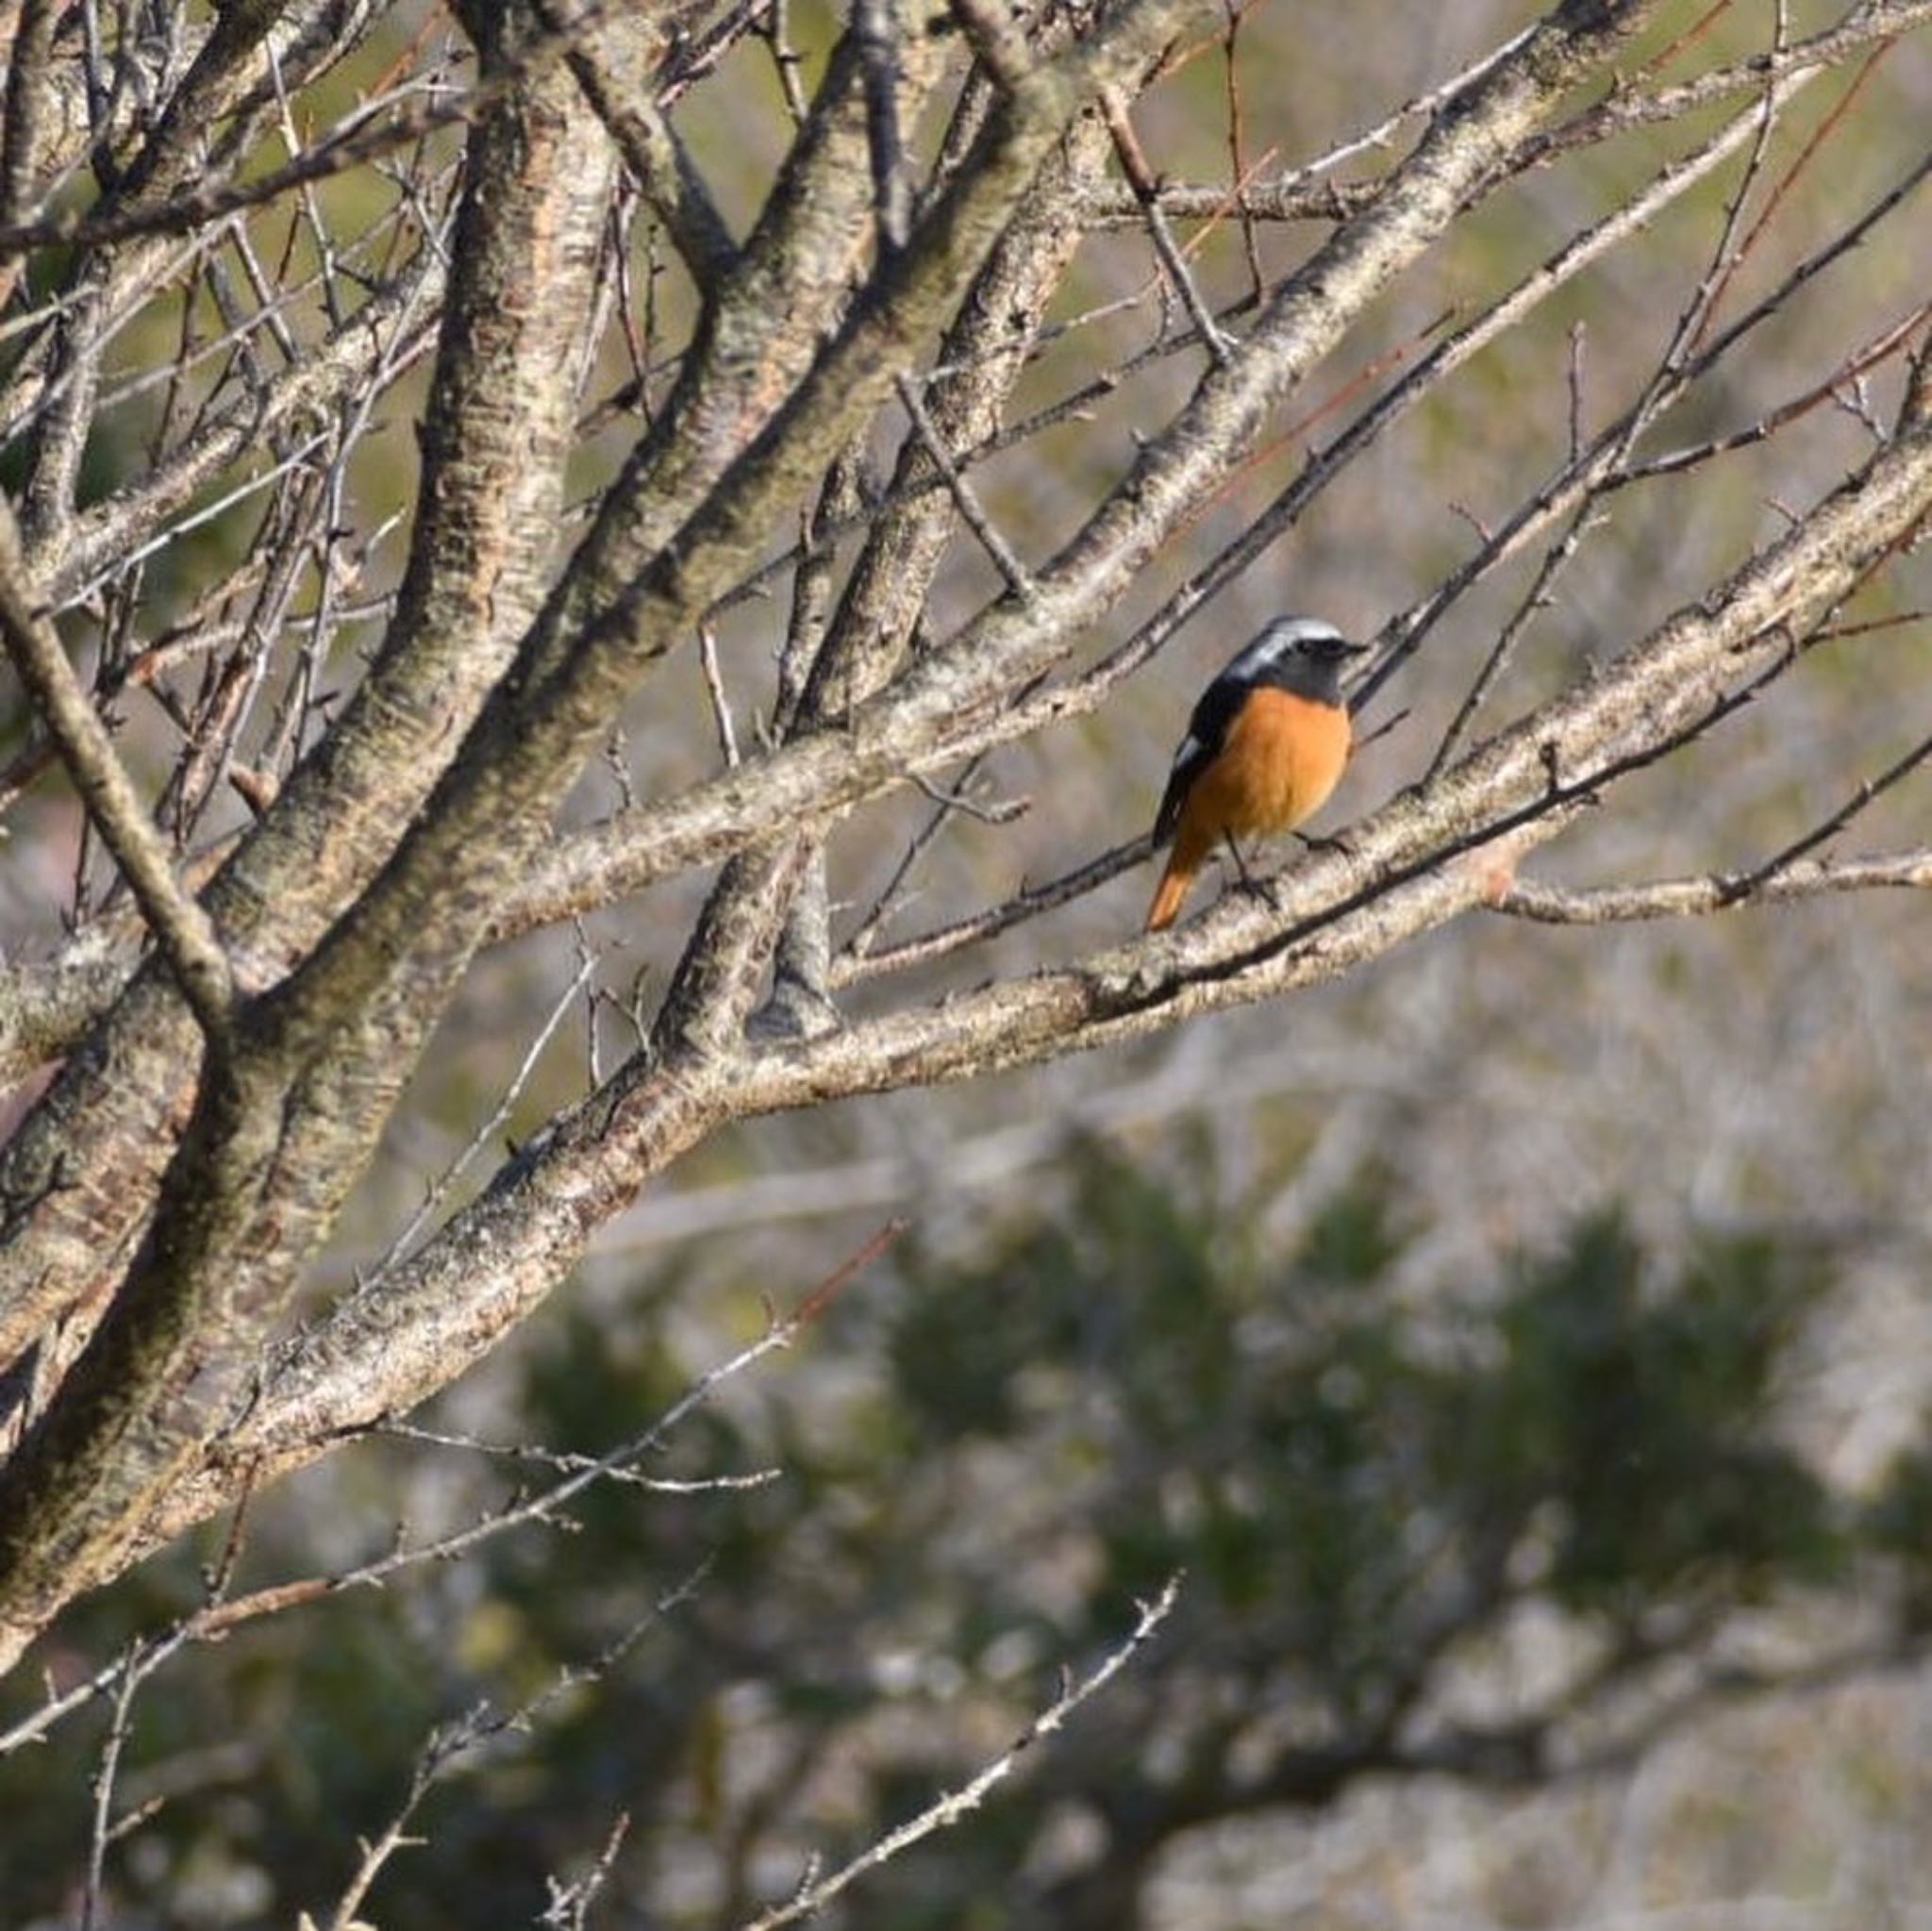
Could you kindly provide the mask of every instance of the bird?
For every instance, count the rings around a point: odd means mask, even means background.
[[[1345,663],[1367,651],[1324,621],[1303,615],[1276,617],[1233,658],[1199,698],[1175,756],[1153,830],[1153,849],[1174,841],[1147,916],[1146,931],[1161,932],[1174,923],[1201,864],[1224,839],[1245,881],[1240,839],[1281,834],[1299,826],[1325,803],[1341,775],[1353,742],[1349,714],[1340,679]]]

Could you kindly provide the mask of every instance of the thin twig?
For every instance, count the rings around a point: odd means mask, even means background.
[[[919,1814],[890,1832],[837,1870],[819,1877],[811,1867],[791,1898],[745,1923],[741,1931],[774,1931],[817,1913],[854,1883],[930,1835],[958,1824],[982,1804],[991,1790],[1013,1773],[1022,1756],[1033,1745],[1061,1728],[1074,1712],[1101,1690],[1138,1656],[1170,1614],[1177,1599],[1181,1577],[1175,1573],[1153,1601],[1141,1603],[1135,1629],[1085,1676],[1074,1681],[1021,1732],[1008,1748],[989,1762],[968,1782],[941,1795]]]
[[[1789,904],[1840,892],[1891,890],[1932,891],[1932,848],[1920,847],[1903,852],[1874,854],[1856,859],[1786,861],[1774,873],[1739,876],[1718,874],[1586,889],[1562,889],[1519,878],[1488,904],[1491,910],[1540,924],[1588,925],[1699,916],[1759,906]]]
[[[468,1168],[486,1147],[493,1142],[529,1083],[547,1046],[563,1023],[577,997],[595,974],[599,962],[592,953],[580,957],[576,972],[553,1005],[494,1107],[457,1156],[425,1190],[424,1199],[362,1284],[365,1289],[377,1285],[403,1260]]]
[[[1740,240],[1710,296],[1700,330],[1700,337],[1713,323],[1729,285],[1824,142],[1840,128],[1854,103],[1896,43],[1890,40],[1871,52],[1839,99],[1808,136],[1796,158],[1772,190],[1758,214]],[[1784,52],[1787,25],[1781,7],[1778,43],[1773,55]]]
[[[0,1735],[0,1757],[41,1739],[66,1716],[116,1689],[131,1669],[151,1670],[184,1643],[222,1640],[238,1625],[358,1587],[377,1586],[404,1568],[422,1562],[449,1560],[498,1534],[531,1521],[547,1519],[576,1494],[657,1452],[672,1432],[715,1394],[720,1387],[775,1351],[788,1347],[824,1313],[852,1281],[907,1230],[908,1222],[894,1218],[809,1290],[788,1316],[773,1318],[763,1337],[706,1372],[642,1433],[601,1457],[586,1460],[562,1480],[539,1495],[525,1497],[433,1543],[408,1547],[402,1538],[387,1554],[349,1571],[273,1585],[231,1600],[225,1595],[234,1556],[226,1556],[208,1603],[150,1641],[138,1645],[63,1693],[51,1694],[41,1707]],[[381,1434],[387,1424],[374,1423],[350,1434]],[[239,1510],[229,1550],[238,1548]]]
[[[26,582],[19,528],[10,506],[0,499],[0,627],[12,660],[97,829],[121,868],[189,1005],[211,1045],[225,1046],[232,1031],[236,993],[231,969],[211,919],[175,876],[168,848],[113,747],[106,727],[89,701],[49,621],[36,608]]]
[[[80,1916],[80,1931],[92,1931],[100,1913],[106,1857],[110,1839],[112,1805],[120,1761],[129,1735],[134,1699],[147,1677],[144,1673],[130,1669],[117,1687],[112,1701],[112,1716],[92,1779],[92,1804],[88,1863]]]
[[[1837,401],[1847,386],[1858,383],[1869,372],[1909,347],[1912,338],[1932,313],[1932,300],[1920,305],[1872,337],[1824,377],[1741,428],[1714,436],[1704,441],[1625,464],[1614,483],[1617,488],[1692,469],[1719,457],[1761,442],[1827,402]],[[1861,424],[1882,441],[1869,411],[1859,416]]]
[[[722,756],[727,768],[736,769],[741,761],[732,712],[720,668],[714,629],[708,621],[698,625],[700,663],[711,707]]]
[[[924,447],[953,497],[960,516],[982,545],[1015,596],[1028,601],[1036,594],[1030,574],[989,516],[940,435],[924,405],[918,384],[903,374],[895,378],[896,392]]]
[[[802,131],[808,125],[809,109],[797,72],[803,58],[790,45],[788,0],[763,0],[757,10],[765,16],[755,30],[767,42],[780,83],[782,92],[794,127]]]
[[[876,952],[854,945],[841,954],[832,970],[831,984],[834,990],[943,958],[1086,895],[1145,860],[1150,846],[1143,837],[1117,847],[1052,881],[1023,889],[1003,903],[895,946]]]
[[[668,1435],[712,1397],[722,1384],[744,1372],[772,1353],[789,1347],[806,1327],[814,1323],[848,1283],[902,1235],[908,1223],[893,1219],[807,1295],[788,1317],[773,1317],[763,1337],[707,1372],[645,1431],[601,1457],[590,1460],[544,1491],[517,1498],[469,1525],[425,1545],[394,1548],[385,1556],[341,1574],[271,1591],[279,1597],[290,1588],[308,1588],[315,1595],[377,1584],[403,1568],[425,1561],[446,1561],[513,1526],[554,1519],[562,1506],[616,1469],[627,1467],[657,1452]],[[242,1621],[251,1598],[230,1606],[227,1621]],[[382,1424],[375,1423],[358,1433],[375,1433]]]
[[[635,1468],[603,1466],[604,1458],[554,1450],[531,1443],[501,1443],[393,1421],[379,1423],[374,1431],[383,1437],[427,1446],[458,1449],[511,1462],[529,1464],[567,1473],[591,1470],[616,1485],[637,1487],[653,1492],[685,1494],[764,1488],[781,1477],[783,1471],[774,1465],[741,1474],[687,1478],[667,1478],[649,1475]]]
[[[985,762],[985,753],[970,758],[949,793],[937,796],[928,786],[924,792],[935,801],[936,809],[910,838],[899,860],[869,907],[844,941],[841,960],[864,958],[880,931],[911,901],[908,887],[920,859],[949,822],[958,797]],[[834,984],[841,982],[835,967]]]
[[[1225,89],[1230,175],[1235,182],[1243,250],[1249,273],[1251,292],[1258,303],[1265,295],[1266,280],[1259,252],[1257,228],[1247,184],[1251,170],[1246,160],[1245,111],[1240,74],[1238,41],[1246,11],[1236,0],[1224,0],[1226,26],[1224,38]]]
[[[1001,825],[1014,822],[1030,808],[1030,799],[1023,798],[1002,800],[991,805],[984,805],[973,799],[961,786],[948,790],[915,773],[910,779],[911,784],[932,802],[949,812],[958,812],[989,825]]]
[[[1841,805],[1803,836],[1776,853],[1753,871],[1727,882],[1725,890],[1733,900],[1750,896],[1789,867],[1838,833],[1932,756],[1932,737],[1927,737],[1877,776],[1861,783]]]
[[[1224,366],[1233,358],[1233,341],[1222,330],[1174,239],[1159,204],[1158,185],[1141,149],[1122,93],[1116,88],[1104,91],[1101,103],[1124,170],[1141,204],[1156,254],[1171,284],[1194,325],[1197,335],[1216,365]]]
[[[120,1761],[130,1733],[134,1702],[142,1688],[190,1640],[185,1621],[158,1639],[134,1640],[123,1654],[113,1689],[111,1720],[93,1778],[93,1799],[88,1862],[80,1920],[81,1931],[92,1931],[100,1914],[108,1849],[136,1828],[158,1806],[150,1802],[118,1821],[111,1816]],[[205,1574],[205,1609],[224,1602],[242,1549],[251,1495],[245,1490],[225,1535],[220,1557]]]
[[[1740,255],[1739,237],[1751,192],[1765,164],[1781,98],[1778,82],[1768,83],[1757,119],[1756,136],[1739,184],[1730,200],[1711,261],[1677,318],[1669,341],[1636,403],[1627,410],[1613,438],[1598,453],[1559,538],[1545,551],[1532,580],[1480,664],[1422,776],[1424,784],[1433,780],[1456,755],[1488,694],[1507,668],[1528,624],[1554,602],[1555,584],[1579,552],[1586,533],[1593,526],[1597,504],[1610,478],[1622,473],[1636,444],[1678,386],[1686,363],[1704,333]],[[1577,466],[1575,391],[1573,385],[1571,468]],[[1783,48],[1786,21],[1781,3],[1776,19],[1777,52]]]
[[[584,1931],[590,1907],[607,1880],[632,1823],[627,1810],[617,1814],[596,1860],[584,1875],[565,1886],[553,1877],[546,1880],[551,1895],[539,1923],[552,1931]]]
[[[419,1753],[407,1792],[378,1838],[361,1842],[361,1858],[340,1897],[329,1922],[329,1931],[355,1931],[361,1905],[379,1874],[397,1851],[426,1841],[408,1835],[408,1827],[428,1794],[449,1775],[454,1766],[485,1742],[510,1732],[528,1729],[548,1707],[570,1691],[601,1679],[658,1623],[694,1597],[708,1574],[712,1559],[708,1557],[586,1665],[561,1667],[544,1689],[521,1705],[499,1713],[485,1703],[436,1729]]]

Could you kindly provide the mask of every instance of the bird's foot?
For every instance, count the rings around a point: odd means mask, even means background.
[[[1355,856],[1354,847],[1341,835],[1317,835],[1297,831],[1292,835],[1311,852],[1320,854],[1336,853],[1351,857]]]
[[[1233,887],[1244,895],[1265,901],[1271,909],[1278,913],[1282,908],[1273,878],[1257,876],[1243,870]]]
[[[1225,838],[1226,848],[1234,862],[1238,880],[1238,889],[1250,897],[1258,896],[1264,898],[1273,909],[1279,912],[1280,907],[1271,880],[1258,878],[1250,871],[1237,840],[1230,832]]]

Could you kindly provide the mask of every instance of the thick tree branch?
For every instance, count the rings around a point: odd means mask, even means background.
[[[700,175],[659,103],[652,96],[653,70],[665,50],[656,23],[621,16],[613,19],[601,4],[584,9],[582,24],[573,26],[554,0],[540,0],[540,11],[552,31],[568,35],[567,59],[572,73],[658,213],[701,291],[711,291],[731,270],[738,257],[735,243]]]
[[[1274,881],[1278,908],[1238,893],[1177,933],[805,1041],[766,1045],[653,1073],[641,1062],[522,1156],[377,1293],[346,1306],[296,1346],[203,1478],[180,1489],[162,1516],[170,1533],[216,1507],[243,1469],[309,1459],[342,1432],[412,1406],[489,1346],[547,1291],[596,1223],[719,1118],[813,1105],[831,1098],[970,1077],[1119,1041],[1192,1017],[1334,980],[1467,910],[1497,902],[1496,876],[1570,823],[1599,778],[1696,729],[1729,695],[1789,660],[1786,636],[1838,601],[1932,512],[1932,424],[1920,420],[1865,471],[1695,608],[1676,614],[1597,676],[1475,749],[1422,793],[1402,797],[1348,830],[1348,850],[1319,855]]]
[[[743,250],[711,249],[701,311],[665,407],[654,373],[670,367],[647,304],[641,331],[618,301],[652,414],[641,444],[542,608],[513,581],[478,608],[461,599],[488,575],[424,531],[462,458],[429,462],[410,575],[360,705],[436,658],[443,619],[419,592],[446,566],[448,629],[488,631],[492,654],[437,737],[373,713],[366,746],[415,750],[367,797],[407,801],[350,858],[322,853],[341,890],[304,891],[292,911],[238,895],[294,821],[276,807],[208,895],[223,942],[247,985],[266,990],[208,1085],[132,1271],[127,1240],[155,1197],[185,1021],[158,969],[147,972],[0,1171],[17,1302],[0,1302],[0,1336],[40,1333],[50,1310],[123,1284],[124,1297],[0,1494],[9,1643],[238,1480],[321,1452],[332,1430],[438,1387],[555,1287],[591,1236],[669,1161],[717,1127],[749,1113],[1027,1064],[1314,982],[1478,904],[1506,903],[1516,858],[1569,823],[1620,776],[1707,730],[1796,655],[1782,626],[1814,624],[1924,512],[1923,424],[1912,411],[1840,499],[1793,513],[1789,538],[1590,683],[1375,815],[1341,853],[1312,861],[1282,883],[1277,910],[1233,899],[1169,940],[801,1038],[743,1030],[800,871],[850,807],[959,757],[1092,707],[1205,591],[1284,527],[1376,430],[1593,256],[1632,232],[1618,216],[1457,337],[1329,468],[1324,455],[1157,623],[1060,688],[1042,681],[1239,475],[1290,431],[1270,415],[1365,309],[1456,217],[1513,178],[1577,81],[1645,9],[1569,4],[1431,103],[1416,153],[1272,296],[1205,313],[1223,335],[1224,360],[1055,558],[1008,567],[1010,593],[948,639],[941,606],[907,663],[920,592],[966,498],[964,461],[1001,432],[946,425],[947,383],[964,408],[996,409],[1025,348],[1042,336],[1031,292],[925,393],[898,489],[866,512],[882,560],[897,537],[922,565],[878,581],[871,602],[850,591],[811,676],[787,658],[777,749],[619,825],[636,838],[589,889],[604,896],[700,856],[731,855],[644,1052],[533,1141],[421,1251],[288,1350],[241,1420],[241,1364],[254,1359],[478,943],[540,912],[523,892],[566,792],[652,666],[764,562],[834,453],[875,436],[880,408],[1004,234],[1061,124],[1095,87],[1134,78],[1113,26],[1057,60],[1004,11],[959,0],[984,72],[901,247],[899,135],[945,43],[916,7],[838,49],[778,185]],[[212,1323],[223,1341],[190,1390],[182,1340]],[[203,762],[227,754],[229,725],[181,725]],[[108,599],[123,649],[138,648],[127,587]],[[140,1075],[132,1099],[108,1093],[126,1046]],[[1151,7],[1130,13],[1146,51],[1169,24]],[[1705,150],[1649,204],[1660,207],[1713,161]],[[463,412],[456,391],[438,395],[431,429]],[[802,260],[821,271],[793,304],[789,278]],[[1856,399],[1874,441],[1888,436],[1863,389]]]
[[[475,707],[541,595],[578,400],[568,374],[603,230],[613,163],[596,121],[560,71],[508,97],[481,131],[461,224],[412,560],[387,650],[330,741],[327,760],[310,760],[209,895],[225,932],[246,935],[239,956],[264,978],[284,966],[287,947],[308,942],[388,849],[441,760],[437,747]],[[163,1189],[170,1221],[137,1262],[158,1290],[141,1320],[108,1323],[75,1373],[63,1415],[22,1449],[0,1504],[0,1542],[16,1557],[34,1543],[31,1521],[71,1547],[111,1545],[156,1473],[208,1425],[208,1394],[248,1373],[249,1340],[279,1305],[242,1273],[199,1264],[208,1243],[231,1245],[259,1222],[259,1189],[290,1177],[273,1164],[284,1080],[258,1045],[246,1069],[203,1091],[191,1135]],[[139,1217],[165,1152],[154,1129],[182,1077],[177,1011],[150,975],[130,990],[108,1024],[121,1041],[112,1083],[89,1063],[16,1136],[4,1171],[17,1217],[11,1258],[31,1253],[0,1306],[0,1354],[10,1355],[89,1284]],[[75,1197],[35,1179],[67,1157],[78,1138],[98,1174],[120,1170],[125,1188]],[[58,1590],[58,1554],[46,1542],[26,1566]],[[201,1371],[193,1397],[171,1385],[191,1348]],[[210,1331],[225,1345],[203,1353]],[[223,1318],[204,1327],[213,1300]],[[110,1417],[140,1415],[138,1429]]]
[[[524,57],[514,36],[491,56],[527,78],[479,128],[457,254],[470,279],[452,300],[410,571],[380,658],[328,744],[326,760],[303,767],[267,823],[217,883],[209,902],[231,945],[257,943],[256,980],[276,979],[369,881],[504,668],[518,630],[539,608],[569,425],[558,373],[603,223],[609,149],[568,73]],[[827,107],[790,163],[658,424],[620,479],[528,645],[540,657],[632,582],[764,423],[830,325],[868,217],[862,107],[849,60],[822,92]],[[0,1253],[0,1360],[8,1357],[142,1217],[168,1143],[159,1124],[178,1086],[179,1048],[139,985],[108,1024],[114,1041],[71,1065],[0,1163],[0,1193],[20,1203]],[[349,1075],[368,1117],[378,1117],[466,956],[459,948],[405,988],[396,1006],[361,1008],[376,1076]],[[79,1199],[44,1186],[49,1174],[110,1143],[129,1181]],[[571,774],[558,764],[513,755],[504,761],[562,790]],[[925,38],[908,84],[933,85],[942,51]],[[508,807],[484,803],[489,830],[467,843],[481,857]],[[498,777],[488,751],[472,752],[487,791]],[[441,891],[461,874],[430,867],[423,881]],[[514,575],[505,574],[499,545],[515,532]],[[434,921],[408,920],[412,943],[434,934]],[[471,451],[445,474],[440,450]],[[9,1307],[8,1278],[33,1284]],[[502,303],[504,287],[525,291],[526,302]]]
[[[50,54],[60,11],[56,0],[23,0],[9,42],[5,94],[4,128],[0,128],[0,225],[19,224],[30,207],[52,143],[52,125],[60,107],[58,92],[49,81]]]
[[[307,1256],[333,1220],[425,1031],[481,934],[480,906],[524,860],[639,673],[732,576],[776,508],[794,496],[817,452],[858,424],[976,269],[1066,122],[1096,85],[1135,72],[1171,27],[1169,8],[1138,0],[1116,25],[1034,74],[990,125],[979,167],[966,172],[878,282],[740,472],[635,590],[577,636],[540,623],[393,861],[330,941],[258,1006],[231,1077],[204,1090],[130,1282],[0,1486],[0,1647],[12,1653],[75,1587],[124,1563],[153,1494],[207,1437],[225,1385],[232,1393]],[[223,1301],[224,1356],[196,1360],[190,1398],[182,1345],[215,1294]],[[142,1417],[139,1430],[113,1424],[104,1408]]]
[[[210,885],[206,901],[245,981],[258,987],[278,978],[374,874],[508,658],[518,634],[543,596],[577,401],[564,373],[597,260],[615,161],[569,75],[555,73],[502,104],[478,131],[470,191],[451,245],[455,263],[410,564],[384,650],[330,735],[325,756],[308,759],[291,775],[273,811]],[[11,1359],[58,1309],[88,1299],[151,1207],[155,1181],[168,1157],[186,1059],[180,1010],[152,974],[140,977],[0,1157],[0,1195],[9,1209],[0,1261],[0,1360]],[[85,1165],[102,1183],[86,1190],[50,1187],[54,1174]]]
[[[1507,58],[1486,72],[1391,178],[1374,207],[1328,241],[1272,300],[1228,367],[1211,369],[1171,428],[1147,443],[1130,474],[1062,553],[1036,574],[1032,599],[998,603],[837,731],[801,740],[686,794],[615,818],[575,839],[491,914],[497,936],[570,915],[697,861],[774,822],[823,818],[1018,732],[1012,693],[1055,665],[1077,636],[1126,591],[1146,561],[1220,486],[1227,466],[1247,453],[1272,408],[1324,356],[1361,309],[1431,242],[1464,200],[1561,100],[1570,83],[1642,16],[1641,8],[1561,8]],[[1054,691],[1034,700],[1024,729],[1048,722],[1062,698]]]

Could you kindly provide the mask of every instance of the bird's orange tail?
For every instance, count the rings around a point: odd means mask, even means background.
[[[1177,854],[1171,856],[1163,873],[1148,913],[1145,930],[1151,933],[1164,930],[1173,924],[1180,910],[1192,882],[1194,867],[1182,867]]]

